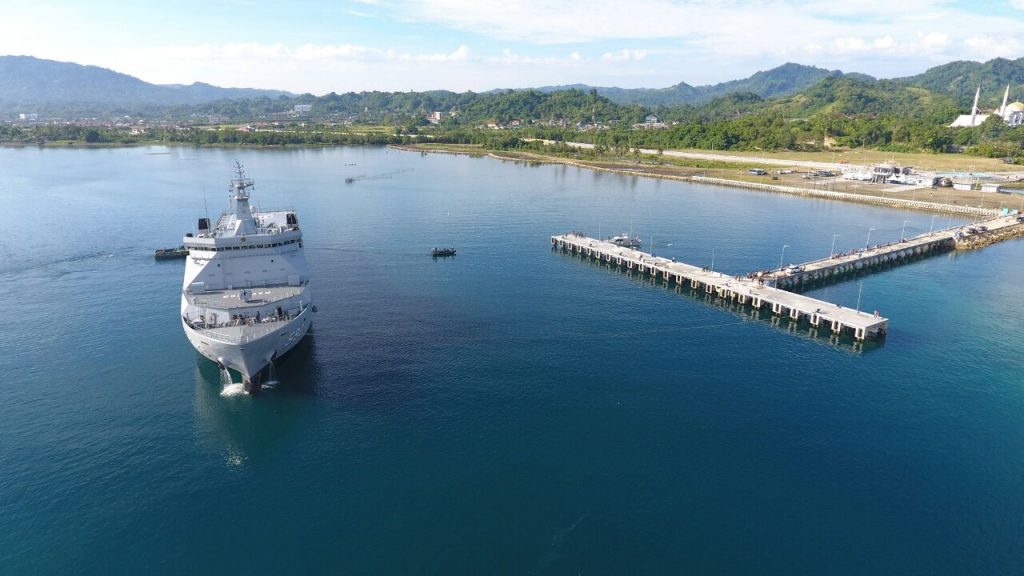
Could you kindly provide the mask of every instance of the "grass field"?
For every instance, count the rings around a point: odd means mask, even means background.
[[[748,152],[726,151],[721,154],[747,157],[753,159],[765,158],[869,165],[884,162],[893,162],[902,166],[910,166],[924,170],[935,171],[979,172],[1024,172],[1024,167],[1007,164],[998,159],[987,158],[956,154],[904,153],[886,152],[862,149],[832,152],[794,152],[790,151],[772,152]],[[681,151],[707,154],[715,151],[692,149],[681,149]]]
[[[412,145],[409,149],[476,155],[492,153],[503,158],[533,162],[562,162],[586,167],[654,177],[686,177],[698,175],[741,181],[790,186],[804,189],[837,191],[867,196],[996,209],[1005,208],[1024,210],[1024,195],[989,193],[977,191],[961,191],[950,188],[918,188],[907,186],[848,181],[841,178],[805,178],[807,169],[792,174],[778,175],[773,172],[763,176],[751,175],[746,168],[757,165],[756,160],[761,155],[749,155],[751,162],[734,162],[648,156],[630,157],[543,154],[533,151],[488,151],[477,145],[425,144]],[[857,163],[868,163],[888,160],[912,165],[913,159],[932,157],[927,154],[906,154],[881,157],[882,153],[869,151],[867,157]],[[822,161],[825,153],[789,153],[785,158],[797,160]],[[962,168],[955,163],[944,163],[936,170],[951,171],[971,171],[970,165]],[[974,170],[994,172],[991,168],[974,165]],[[1004,170],[1008,166],[998,162]],[[917,163],[923,170],[929,168]],[[943,159],[956,155],[943,155]],[[731,151],[728,155],[739,156]],[[781,154],[773,158],[785,157]]]

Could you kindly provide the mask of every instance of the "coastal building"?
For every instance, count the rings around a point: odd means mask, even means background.
[[[656,114],[650,114],[645,117],[644,122],[632,125],[634,129],[651,129],[666,128],[667,126]]]
[[[1008,103],[1010,85],[1007,85],[1000,107],[988,113],[982,113],[978,106],[980,94],[980,85],[977,89],[970,114],[959,115],[948,127],[975,127],[981,125],[992,116],[1000,117],[1007,126],[1013,127],[1024,125],[1024,103],[1017,101]]]

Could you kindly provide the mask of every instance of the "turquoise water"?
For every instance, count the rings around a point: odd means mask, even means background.
[[[544,166],[366,148],[284,151],[135,148],[100,150],[0,149],[0,189],[6,218],[0,241],[0,369],[0,573],[315,573],[408,574],[726,573],[735,574],[1014,574],[1024,570],[1024,393],[1020,356],[1024,333],[1019,317],[1024,242],[1008,242],[975,252],[941,256],[812,292],[824,299],[881,312],[892,320],[887,340],[862,351],[746,316],[550,250],[549,235],[577,229],[604,236],[632,230],[659,254],[738,273],[826,256],[836,233],[836,250],[882,242],[930,229],[958,221],[924,214]],[[299,210],[319,311],[312,336],[276,367],[276,385],[257,398],[222,395],[217,370],[187,345],[177,315],[182,263],[153,261],[154,248],[176,245],[203,212],[223,209],[231,163],[238,159],[256,181],[256,201],[266,208],[291,206]],[[431,246],[456,245],[458,257],[433,261]],[[346,186],[346,176],[372,176]]]

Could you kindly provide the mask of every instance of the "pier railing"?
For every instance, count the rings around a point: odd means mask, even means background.
[[[965,225],[934,231],[888,243],[834,254],[830,257],[751,275],[779,288],[798,289],[806,285],[817,285],[838,280],[850,273],[903,264],[920,258],[955,249],[963,245],[970,245],[990,237],[1008,238],[1024,229],[1024,225],[1015,216],[1002,216],[970,225]]]
[[[836,335],[849,330],[858,341],[885,335],[889,320],[876,313],[867,313],[773,287],[762,280],[741,276],[733,276],[664,258],[576,233],[551,236],[552,247],[588,257],[672,283],[684,285],[757,309],[767,308],[775,315],[786,316],[796,321],[806,319],[813,327],[828,326]]]

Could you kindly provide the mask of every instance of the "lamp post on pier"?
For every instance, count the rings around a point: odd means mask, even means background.
[[[833,236],[832,245],[831,245],[829,258],[831,258],[835,255],[834,248],[837,237],[840,235],[838,234],[834,234]]]
[[[867,236],[867,238],[864,249],[867,250],[869,245],[871,232],[877,229],[875,228],[869,228]]]
[[[779,270],[781,271],[782,270],[785,251],[789,246],[784,244],[782,247],[782,251],[780,257]]]
[[[933,215],[929,231],[929,235],[933,230],[935,221],[937,215]]]
[[[906,240],[905,239],[905,233],[906,225],[911,221],[907,220],[903,220],[903,226],[901,232],[901,242]]]

